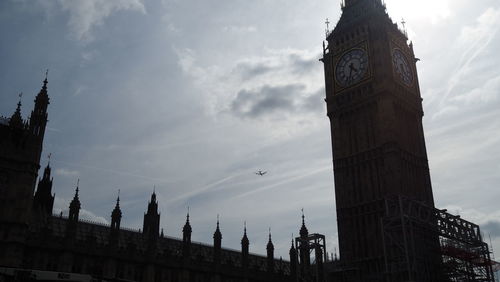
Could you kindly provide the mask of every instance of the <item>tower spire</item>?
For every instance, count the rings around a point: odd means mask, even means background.
[[[12,126],[21,127],[23,126],[23,122],[21,114],[22,98],[23,93],[21,91],[18,96],[19,96],[19,100],[17,104],[17,107],[13,115],[11,116],[9,124]]]
[[[48,156],[48,161],[47,165],[44,170],[43,176],[39,179],[37,189],[34,196],[33,201],[33,206],[35,211],[41,215],[49,216],[52,214],[54,198],[55,197],[52,193],[52,185],[53,179],[51,178],[50,157],[50,153]]]
[[[148,239],[151,246],[153,246],[157,239],[159,234],[159,229],[160,215],[158,212],[158,203],[156,198],[155,187],[151,196],[151,199],[148,204],[147,211],[144,215],[143,228],[143,233]]]
[[[39,136],[43,139],[47,121],[47,108],[50,103],[47,90],[48,78],[48,69],[45,74],[45,78],[43,82],[43,86],[37,95],[35,99],[35,105],[30,117],[29,122],[30,130],[35,136]]]
[[[249,240],[247,236],[246,220],[244,223],[244,233],[243,237],[241,241],[242,251],[242,265],[244,268],[248,267],[249,260],[248,255],[249,257]]]
[[[269,240],[266,248],[267,250],[267,268],[268,272],[274,272],[274,246],[272,242],[271,235],[271,228],[269,228]]]
[[[184,226],[182,231],[183,233],[183,256],[185,260],[190,258],[191,242],[192,227],[191,226],[189,220],[189,206],[186,218],[186,222]]]
[[[219,213],[217,216],[217,224],[216,229],[213,236],[214,242],[214,247],[213,258],[215,263],[218,264],[220,263],[221,257],[221,246],[222,236],[219,225]]]
[[[75,194],[73,199],[70,204],[69,211],[69,219],[72,221],[78,221],[79,215],[79,211],[81,207],[81,204],[79,198],[79,182],[80,180],[78,178],[75,192]]]
[[[122,215],[122,213],[119,205],[120,199],[120,189],[118,189],[118,195],[116,200],[116,204],[111,214],[111,232],[110,234],[111,238],[110,242],[114,244],[116,244],[118,240],[119,234],[120,226]]]
[[[304,209],[302,209],[302,225],[300,231],[300,237],[302,238],[306,238],[308,235],[308,230],[305,224],[305,220]]]

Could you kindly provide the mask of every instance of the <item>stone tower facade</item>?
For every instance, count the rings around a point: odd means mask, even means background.
[[[332,32],[328,32],[323,59],[325,76],[327,112],[331,125],[332,148],[334,169],[337,219],[341,260],[345,267],[354,269],[361,277],[359,281],[382,281],[382,273],[386,271],[384,259],[387,249],[384,245],[381,224],[384,213],[384,199],[388,197],[404,197],[434,208],[434,203],[422,124],[423,110],[416,68],[417,60],[405,32],[399,29],[386,12],[385,4],[380,0],[346,0],[343,5],[341,18]],[[434,254],[427,254],[433,265],[438,265],[439,258]],[[437,239],[431,242],[438,244]]]
[[[33,202],[33,195],[37,179],[44,134],[47,121],[47,108],[49,104],[49,98],[47,92],[47,79],[45,79],[42,88],[36,97],[34,108],[29,119],[25,121],[21,115],[21,100],[18,104],[17,108],[11,117],[0,117],[0,237],[4,238],[0,245],[0,265],[17,266],[21,264],[21,245],[24,241],[31,214]],[[50,177],[50,169],[47,169],[44,178]],[[52,184],[45,180],[47,187]],[[47,206],[52,204],[48,198]],[[49,210],[48,206],[42,209]]]

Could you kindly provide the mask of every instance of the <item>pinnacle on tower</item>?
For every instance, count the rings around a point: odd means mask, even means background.
[[[306,238],[308,235],[308,230],[305,224],[305,217],[303,209],[302,210],[302,225],[300,231],[300,237],[302,238]]]
[[[222,235],[220,229],[219,219],[219,215],[217,215],[217,220],[216,229],[213,236],[214,240],[219,240],[219,242],[222,238]]]
[[[16,127],[21,127],[23,126],[23,122],[21,114],[21,110],[22,102],[21,104],[22,93],[20,93],[19,96],[19,102],[17,103],[17,107],[14,113],[11,117],[10,120],[9,125]]]
[[[116,200],[116,204],[112,212],[111,218],[112,216],[111,228],[114,229],[119,229],[120,227],[120,225],[122,214],[119,203],[120,201],[120,190],[118,190],[118,195]]]
[[[271,235],[271,228],[269,228],[269,240],[267,246],[267,270],[270,272],[274,272],[275,263],[274,262],[274,246],[272,242]]]
[[[47,111],[48,106],[50,103],[47,90],[47,86],[48,82],[47,78],[48,74],[47,70],[43,85],[41,89],[37,95],[35,99],[35,105],[30,117],[29,122],[29,126],[31,133],[43,139],[45,131],[48,116]]]
[[[144,235],[148,238],[151,243],[155,242],[159,235],[160,228],[159,230],[160,215],[158,212],[158,202],[157,202],[155,190],[154,189],[151,196],[151,200],[149,201],[147,211],[144,215],[143,227],[143,231]]]
[[[74,197],[70,204],[69,209],[69,219],[72,221],[78,221],[79,213],[80,207],[81,209],[81,204],[79,200],[79,179],[78,179]]]
[[[213,258],[215,263],[218,264],[220,263],[221,257],[221,249],[222,235],[220,230],[219,221],[219,215],[217,215],[217,224],[216,229],[213,236],[214,242],[214,247]]]
[[[53,206],[54,200],[55,195],[52,195],[52,185],[53,179],[51,178],[50,155],[49,153],[49,160],[44,170],[43,176],[39,179],[37,189],[33,198],[33,203],[34,211],[42,215],[48,216],[52,215]]]
[[[270,249],[274,250],[274,246],[272,242],[271,228],[269,228],[269,238],[267,246],[267,250],[272,250]]]
[[[244,234],[241,241],[242,245],[244,245],[248,246],[249,244],[249,240],[247,236],[246,220],[244,223]]]
[[[183,236],[185,241],[190,241],[191,239],[192,228],[190,224],[189,217],[190,217],[189,212],[189,210],[186,217],[186,221],[185,224],[183,228]]]

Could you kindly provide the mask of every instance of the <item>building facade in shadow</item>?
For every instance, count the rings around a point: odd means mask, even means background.
[[[315,266],[308,261],[301,264],[298,256],[309,257],[309,249],[305,252],[296,250],[293,243],[290,250],[290,261],[274,258],[274,247],[270,233],[266,249],[267,257],[249,253],[250,240],[244,227],[240,251],[222,248],[222,234],[218,220],[214,225],[213,246],[191,241],[192,229],[188,214],[182,230],[183,236],[179,239],[165,236],[160,228],[157,194],[153,192],[145,210],[142,230],[127,229],[121,226],[122,213],[118,196],[115,206],[110,208],[111,220],[109,225],[84,220],[79,217],[83,205],[80,201],[78,183],[75,189],[74,196],[69,205],[69,212],[67,216],[53,214],[54,196],[52,192],[52,179],[50,161],[38,179],[44,134],[47,121],[49,100],[47,78],[36,98],[34,108],[28,121],[22,118],[20,101],[12,117],[0,117],[0,278],[23,280],[37,276],[56,274],[67,280],[73,277],[91,277],[98,280],[113,281],[178,281],[209,282],[238,281],[272,282],[279,281],[315,281],[317,272],[310,270]],[[303,220],[301,230],[307,229]],[[84,273],[88,276],[76,276]]]

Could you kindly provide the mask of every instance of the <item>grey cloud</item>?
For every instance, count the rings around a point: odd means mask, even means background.
[[[305,74],[317,70],[318,66],[318,60],[319,56],[310,57],[296,53],[289,53],[282,57],[273,58],[269,58],[266,60],[251,62],[253,61],[246,61],[238,63],[233,71],[243,80],[250,80],[255,78],[275,71],[286,70],[296,74]]]
[[[495,238],[500,237],[500,222],[498,221],[489,221],[489,222],[483,225],[482,228],[487,234],[491,235],[491,237]]]
[[[321,110],[321,104],[317,100],[321,100],[324,92],[323,88],[309,95],[305,95],[306,87],[302,84],[290,84],[283,86],[272,86],[266,85],[259,89],[255,90],[248,90],[244,89],[238,92],[236,97],[231,104],[231,112],[237,116],[245,118],[258,118],[280,112],[283,113],[306,112],[316,112]]]
[[[231,109],[233,113],[241,117],[257,118],[266,115],[277,112],[290,112],[295,108],[294,101],[294,97],[305,89],[304,85],[298,84],[291,84],[293,85],[279,86],[265,86],[258,90],[242,90],[238,92],[237,96],[233,101],[231,105]]]
[[[252,64],[245,62],[243,62],[238,64],[237,65],[234,71],[244,80],[249,80],[256,77],[269,72],[276,68],[266,63],[260,63]]]
[[[294,72],[301,74],[309,72],[314,70],[318,67],[319,61],[318,62],[319,55],[312,58],[303,57],[298,54],[290,54],[289,57],[290,62],[292,66]]]
[[[318,112],[324,109],[325,108],[325,104],[320,101],[324,101],[325,95],[325,88],[323,87],[311,95],[305,98],[303,102],[302,107],[304,111],[313,112]]]

